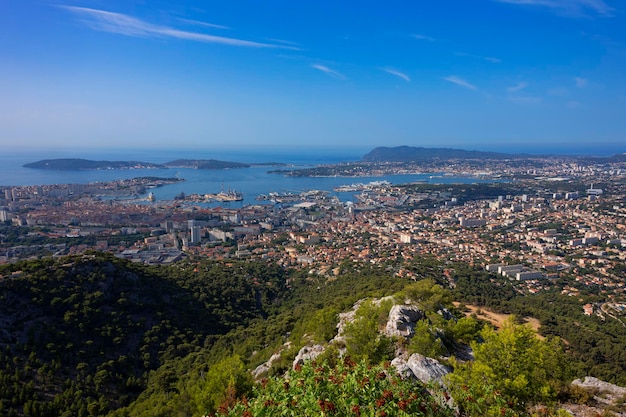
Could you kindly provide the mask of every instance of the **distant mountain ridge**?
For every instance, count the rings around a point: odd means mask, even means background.
[[[468,159],[475,159],[496,160],[516,158],[547,158],[560,156],[556,155],[516,153],[515,154],[484,151],[480,151],[449,148],[432,148],[405,146],[399,146],[397,147],[377,147],[362,157],[362,161],[367,162],[423,162],[437,160]],[[612,163],[626,161],[626,153],[621,153],[610,156],[568,155],[568,157],[579,160],[596,162],[602,162],[604,161]]]
[[[397,147],[378,147],[363,156],[362,160],[366,162],[402,162],[423,161],[435,159],[500,159],[509,158],[513,156],[512,154],[480,151],[470,151],[461,149],[445,148],[431,148],[403,146]]]

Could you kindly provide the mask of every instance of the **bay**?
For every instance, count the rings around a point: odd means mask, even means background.
[[[326,151],[318,149],[311,151],[289,149],[285,150],[268,149],[207,151],[154,149],[118,150],[107,149],[86,151],[50,150],[43,152],[5,152],[0,155],[0,186],[13,186],[60,184],[82,184],[140,177],[180,178],[186,180],[150,190],[157,200],[170,200],[180,194],[209,194],[236,190],[244,196],[241,202],[213,203],[205,205],[237,207],[254,204],[269,203],[256,200],[259,195],[273,193],[298,193],[315,190],[326,191],[345,202],[354,200],[354,192],[334,192],[333,187],[384,180],[396,184],[415,182],[438,183],[461,183],[492,182],[472,177],[447,176],[440,173],[428,173],[363,177],[291,177],[268,172],[278,167],[262,166],[222,170],[200,170],[187,168],[71,171],[55,171],[24,168],[23,164],[43,159],[64,158],[80,158],[96,160],[133,160],[145,162],[165,162],[180,158],[197,159],[215,159],[228,161],[252,163],[275,162],[286,163],[295,168],[313,166],[324,163],[335,163],[361,160],[360,150]]]

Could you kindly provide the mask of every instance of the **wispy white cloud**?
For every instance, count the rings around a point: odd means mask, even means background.
[[[478,90],[478,88],[472,84],[457,76],[448,76],[442,78],[447,81],[455,84],[468,89],[474,90]]]
[[[298,43],[281,39],[273,38],[266,38],[266,40],[271,42],[276,43],[283,44],[295,47],[298,47],[299,45]]]
[[[575,77],[574,80],[577,88],[583,88],[587,86],[588,84],[588,80],[584,78],[579,77]]]
[[[165,26],[155,25],[125,14],[118,13],[89,8],[73,6],[59,6],[81,16],[84,24],[95,30],[125,35],[135,37],[158,38],[174,38],[206,43],[212,43],[243,47],[260,48],[276,48],[297,50],[297,47],[251,41],[229,37],[218,36],[195,32],[180,30]]]
[[[408,82],[412,81],[411,80],[409,76],[404,73],[401,72],[391,68],[381,68],[381,70],[395,76],[400,78]]]
[[[320,71],[334,78],[342,79],[346,79],[344,75],[336,71],[331,69],[328,67],[324,65],[318,64],[312,64],[311,67]]]
[[[528,86],[528,83],[524,82],[520,82],[514,86],[507,88],[507,91],[510,93],[515,93],[520,91],[524,89]]]
[[[501,63],[502,61],[498,58],[492,57],[488,57],[477,55],[461,52],[457,52],[456,54],[457,56],[468,57],[487,61],[493,63]]]
[[[421,40],[430,41],[430,42],[435,41],[435,38],[426,35],[420,34],[412,34],[411,36],[415,39]]]
[[[608,16],[612,15],[613,9],[603,0],[493,0],[499,2],[520,5],[545,7],[558,13],[576,16],[585,15],[590,12],[597,15]]]
[[[583,106],[582,103],[579,102],[574,100],[571,100],[567,102],[566,105],[567,108],[579,108]]]
[[[183,18],[179,18],[179,20],[183,22],[188,23],[195,25],[212,28],[219,29],[223,29],[227,30],[232,28],[227,26],[221,25],[190,19]]]

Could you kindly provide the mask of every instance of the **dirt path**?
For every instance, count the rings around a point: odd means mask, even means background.
[[[466,317],[475,314],[480,319],[488,321],[492,324],[497,328],[501,328],[503,323],[512,315],[506,314],[497,313],[486,308],[473,305],[465,305],[468,311],[465,311]],[[540,338],[544,338],[538,334],[538,330],[540,326],[540,323],[538,319],[530,317],[525,317],[524,321],[529,324],[533,330],[535,330]],[[460,303],[454,302],[455,306],[459,307]]]

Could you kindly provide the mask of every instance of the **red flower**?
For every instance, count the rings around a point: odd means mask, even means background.
[[[350,368],[354,367],[356,364],[349,356],[345,356],[344,359],[344,365]]]
[[[407,411],[406,410],[409,404],[408,401],[404,400],[400,400],[398,403],[398,407],[403,411]]]
[[[327,400],[318,400],[318,404],[321,410],[325,412],[329,412],[333,413],[337,410],[336,409],[335,405],[331,402]]]

